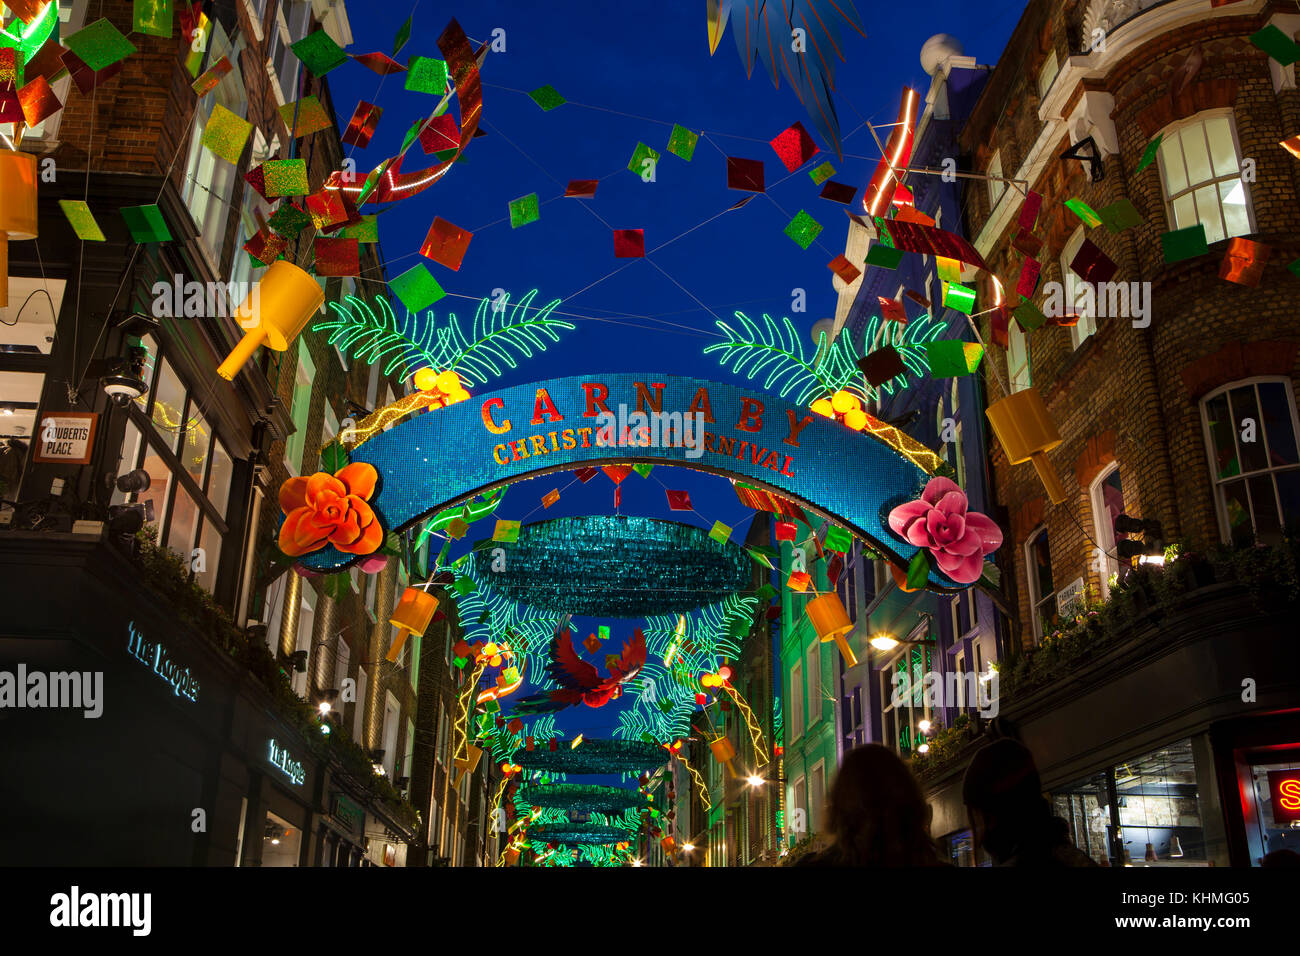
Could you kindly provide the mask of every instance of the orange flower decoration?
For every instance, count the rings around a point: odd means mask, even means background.
[[[288,556],[295,557],[319,550],[329,543],[341,551],[359,555],[373,554],[385,538],[383,527],[368,502],[379,478],[376,469],[368,463],[353,462],[333,475],[321,471],[309,477],[292,477],[280,487],[279,504],[287,516],[280,530],[279,547]]]

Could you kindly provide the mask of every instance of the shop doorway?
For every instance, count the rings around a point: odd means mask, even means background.
[[[302,835],[301,831],[273,813],[267,812],[264,830],[264,840],[262,858],[262,867],[295,867],[299,865]]]

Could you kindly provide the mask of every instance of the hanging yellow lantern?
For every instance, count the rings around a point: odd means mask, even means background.
[[[710,741],[709,746],[713,756],[718,762],[726,765],[731,776],[737,776],[733,763],[736,753],[735,749],[729,738],[722,736]]]
[[[324,292],[317,280],[304,270],[286,260],[275,260],[236,313],[235,317],[241,327],[249,330],[217,369],[219,377],[231,381],[260,345],[266,344],[275,351],[286,351],[289,343],[299,334],[324,301]]]
[[[476,768],[483,753],[482,749],[472,744],[466,744],[466,757],[453,760],[455,768],[459,771],[454,786],[459,786],[466,773],[473,773]]]
[[[1011,464],[1018,464],[1028,460],[1032,462],[1053,504],[1060,504],[1066,500],[1066,493],[1046,453],[1061,443],[1061,437],[1036,388],[1030,387],[1011,394],[988,407],[986,414],[1000,443],[1005,451]]]
[[[37,175],[36,158],[33,154],[10,150],[0,150],[0,307],[8,306],[8,240],[33,240],[38,234],[37,204]]]
[[[422,636],[431,622],[439,604],[437,597],[417,588],[409,587],[404,590],[402,598],[390,617],[390,624],[401,628],[386,656],[387,661],[395,663],[399,658],[402,648],[410,633]]]
[[[857,660],[845,637],[853,629],[853,625],[837,593],[827,592],[811,600],[806,607],[806,612],[822,643],[834,641],[842,654],[847,668],[857,665]]]

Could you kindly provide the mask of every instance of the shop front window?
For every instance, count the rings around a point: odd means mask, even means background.
[[[1071,842],[1096,862],[1105,864],[1111,861],[1113,832],[1111,799],[1109,793],[1108,774],[1102,771],[1054,791],[1052,795],[1053,812],[1068,825]]]
[[[275,814],[268,812],[266,817],[262,855],[262,867],[298,867],[302,834],[300,830]]]
[[[1205,844],[1194,760],[1190,741],[1185,740],[1124,763],[1115,769],[1115,785],[1125,863],[1135,865],[1207,865]]]
[[[1067,824],[1071,842],[1097,862],[1117,866],[1211,866],[1206,837],[1196,758],[1191,739],[1186,739],[1111,766],[1052,792],[1053,812]]]
[[[1269,854],[1285,855],[1285,850],[1300,854],[1300,761],[1260,764],[1251,767],[1256,810],[1253,828],[1254,832],[1249,834],[1252,853],[1251,866],[1260,866]]]

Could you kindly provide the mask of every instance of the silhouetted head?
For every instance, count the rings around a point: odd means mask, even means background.
[[[856,748],[847,753],[831,787],[828,804],[830,830],[835,840],[833,851],[845,864],[863,866],[908,866],[937,864],[939,860],[929,835],[930,811],[919,786],[906,764],[890,750],[876,743]]]
[[[1030,839],[1040,839],[1046,829],[1055,837],[1060,837],[1051,826],[1050,809],[1043,797],[1040,778],[1031,753],[1021,742],[1010,738],[1002,738],[992,742],[977,752],[968,767],[963,784],[963,801],[967,807],[977,845],[983,846],[998,863],[1005,860]]]

